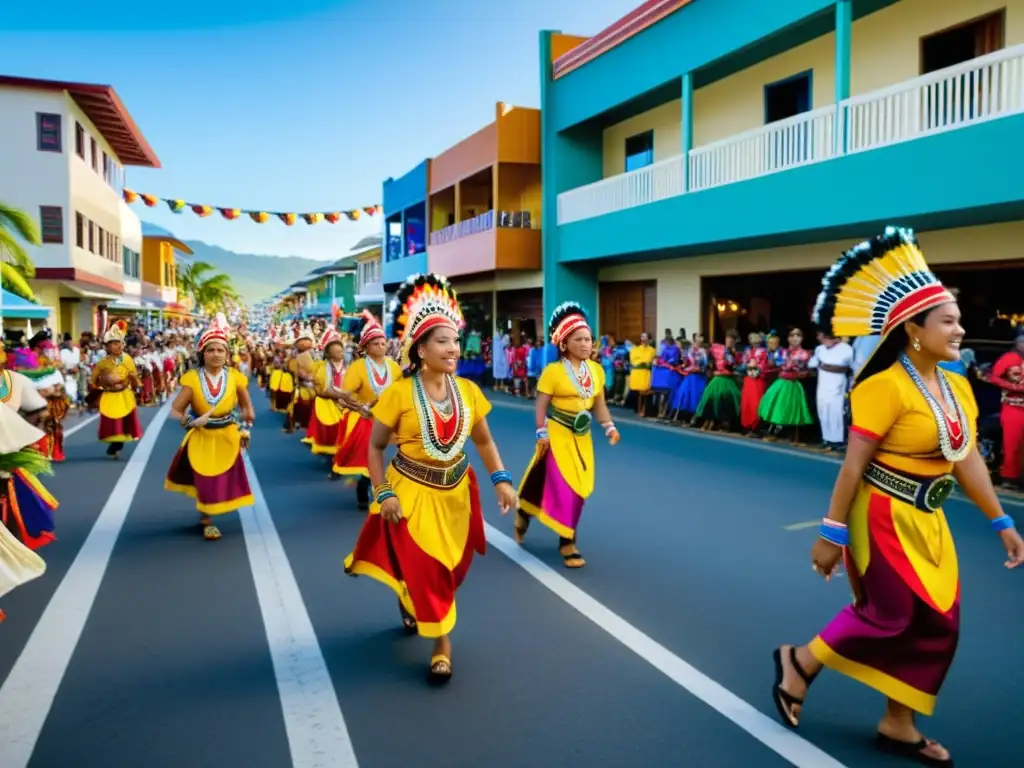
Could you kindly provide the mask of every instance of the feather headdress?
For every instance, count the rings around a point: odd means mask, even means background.
[[[402,344],[402,366],[407,367],[409,363],[409,354],[414,344],[430,330],[439,327],[446,327],[459,332],[465,324],[456,293],[445,278],[434,274],[422,274],[409,276],[397,290],[390,307]]]
[[[887,226],[883,234],[850,249],[825,275],[822,281],[823,289],[816,302],[812,319],[820,329],[837,337],[886,336],[894,329],[919,313],[944,303],[955,301],[954,297],[930,270],[911,230]]]
[[[364,347],[370,342],[376,339],[386,339],[386,335],[384,329],[376,318],[367,310],[363,310],[362,317],[364,323],[359,335],[359,346]]]
[[[128,327],[127,323],[124,319],[120,319],[111,324],[103,337],[103,343],[106,344],[114,342],[123,342],[125,338]]]
[[[196,350],[201,351],[212,342],[222,342],[227,348],[229,340],[230,330],[224,313],[218,312],[211,321],[209,326],[200,333],[196,341]]]
[[[548,333],[552,343],[558,346],[576,331],[582,328],[589,328],[589,320],[586,312],[577,302],[566,302],[556,307],[548,322]]]

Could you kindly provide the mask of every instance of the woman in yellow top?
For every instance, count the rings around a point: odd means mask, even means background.
[[[314,367],[313,384],[316,394],[307,432],[308,441],[314,455],[333,456],[345,434],[349,416],[345,408],[343,384],[345,374],[344,355],[341,337],[334,329],[329,327],[320,338],[320,348],[325,358]]]
[[[98,436],[100,441],[108,443],[107,456],[117,459],[125,443],[139,440],[143,433],[138,414],[134,388],[139,386],[139,375],[131,357],[123,352],[124,342],[123,321],[118,321],[103,336],[106,354],[93,368],[91,384],[94,390],[100,392],[98,401],[99,419]]]
[[[648,333],[640,333],[640,343],[632,348],[629,353],[630,371],[628,381],[629,391],[642,394],[649,391],[651,387],[653,364],[656,357],[656,350],[650,343]]]
[[[620,436],[612,420],[605,398],[605,380],[603,368],[591,359],[593,336],[586,313],[577,303],[565,303],[556,308],[550,320],[548,331],[551,340],[559,349],[561,360],[546,366],[537,384],[536,419],[536,448],[519,488],[519,503],[514,522],[515,540],[521,544],[532,517],[559,535],[559,550],[566,567],[576,568],[586,565],[576,546],[577,530],[584,503],[594,489],[595,467],[591,430],[594,413],[611,445],[618,443]]]
[[[205,540],[218,540],[222,534],[211,518],[254,504],[241,450],[248,445],[254,414],[246,377],[228,365],[228,327],[223,315],[219,313],[197,341],[198,369],[190,370],[181,377],[181,388],[171,406],[171,416],[179,420],[187,432],[165,478],[165,489],[186,494],[195,500]],[[241,428],[234,415],[236,407],[241,411]]]
[[[485,419],[491,407],[476,383],[454,376],[460,356],[459,330],[464,320],[455,293],[444,279],[431,274],[415,276],[400,286],[391,304],[402,339],[406,376],[385,390],[372,410],[374,420],[368,457],[370,477],[374,485],[374,501],[354,549],[344,563],[349,575],[368,575],[396,591],[405,629],[435,640],[429,667],[429,680],[440,683],[449,680],[452,674],[450,634],[456,622],[455,593],[467,574],[474,552],[485,554],[486,542],[476,474],[463,450],[467,440],[472,438],[489,473],[502,514],[515,507],[515,491],[510,474],[504,468]],[[384,451],[393,440],[399,448],[385,473]]]
[[[776,681],[773,696],[784,725],[797,727],[806,691],[824,665],[878,690],[889,699],[886,711],[878,725],[876,743],[879,749],[927,765],[953,765],[947,749],[922,735],[915,725],[915,712],[931,716],[939,690],[953,661],[959,635],[960,583],[956,551],[942,507],[957,483],[989,519],[1007,551],[1006,568],[1024,564],[1024,542],[1001,507],[977,444],[977,407],[969,383],[961,376],[941,370],[939,362],[957,360],[964,332],[955,298],[931,273],[910,231],[890,227],[880,236],[855,247],[826,275],[813,320],[834,336],[881,335],[882,342],[858,374],[851,397],[853,423],[847,452],[811,554],[813,572],[830,579],[844,553],[855,600],[805,646],[783,646],[775,651]]]
[[[284,430],[290,434],[298,427],[304,430],[308,428],[316,395],[313,383],[316,365],[311,352],[315,343],[312,331],[308,326],[304,326],[295,341],[295,355],[288,363],[288,369],[293,378],[295,388],[292,401],[287,412]],[[311,442],[304,435],[303,442]]]
[[[268,386],[271,403],[272,412],[289,414],[295,390],[295,380],[290,368],[290,352],[286,346],[292,342],[286,339],[277,342],[277,350],[271,366],[271,371],[268,381]]]
[[[370,313],[364,312],[364,324],[359,337],[359,347],[364,356],[354,361],[346,371],[343,388],[349,399],[349,415],[344,437],[339,443],[334,457],[332,471],[338,475],[359,479],[356,487],[358,509],[368,509],[370,489],[368,454],[373,421],[371,410],[386,389],[402,377],[401,370],[397,363],[387,356],[387,340],[383,327]]]

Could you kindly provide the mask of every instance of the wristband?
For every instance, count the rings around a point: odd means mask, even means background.
[[[536,430],[536,440],[545,440],[549,439],[549,435],[547,427],[541,427]]]
[[[847,526],[827,518],[824,518],[819,529],[819,537],[837,546],[844,547],[849,547],[849,532]]]
[[[375,496],[375,501],[378,505],[381,504],[386,500],[390,498],[397,498],[396,494],[392,490],[388,489],[382,491]]]
[[[601,425],[604,429],[604,434],[607,438],[613,431],[617,431],[614,422],[610,421]]]
[[[994,531],[998,533],[1016,527],[1014,519],[1008,515],[1005,514],[991,520],[991,524]]]
[[[503,469],[491,473],[490,477],[492,484],[496,486],[501,483],[507,483],[512,484],[512,476],[510,472]]]

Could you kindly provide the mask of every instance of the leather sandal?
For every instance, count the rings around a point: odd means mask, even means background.
[[[782,659],[782,652],[781,647],[773,652],[776,677],[772,690],[772,696],[783,724],[794,729],[799,726],[799,715],[793,712],[793,706],[803,706],[805,700],[791,694],[782,688],[782,684],[784,677],[784,667]],[[789,660],[797,674],[802,678],[809,688],[819,673],[808,675],[797,659],[795,646],[790,646],[789,653]]]

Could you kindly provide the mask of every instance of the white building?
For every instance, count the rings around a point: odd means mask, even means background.
[[[99,331],[99,306],[123,299],[125,288],[125,249],[141,252],[141,233],[138,219],[123,202],[124,166],[159,168],[161,164],[111,86],[0,76],[0,200],[38,218],[43,246],[30,250],[36,266],[36,277],[31,283],[40,303],[57,310],[50,323],[55,332]]]
[[[356,263],[357,273],[355,296],[355,301],[358,308],[368,308],[379,317],[384,301],[384,292],[382,278],[382,237],[378,233],[365,238],[355,245],[351,254]]]

